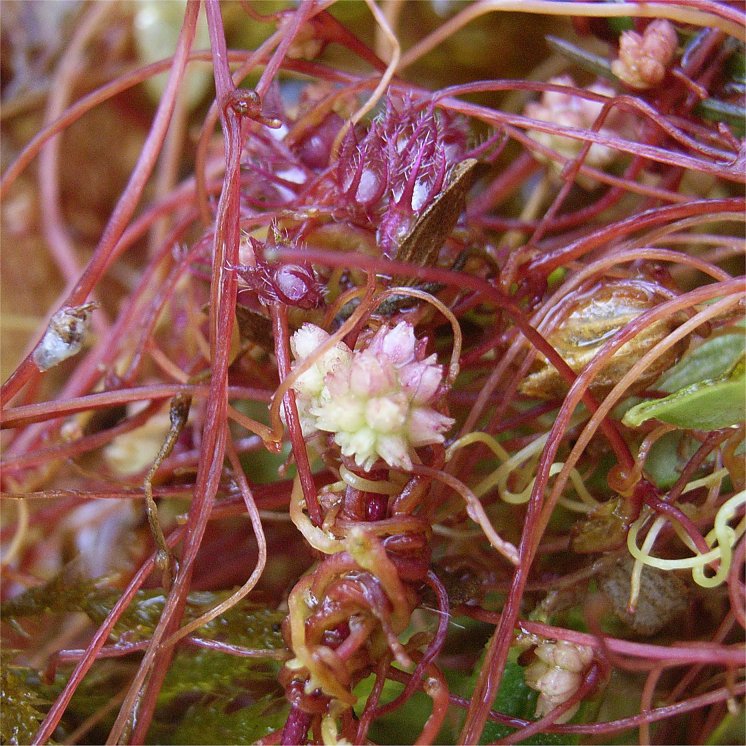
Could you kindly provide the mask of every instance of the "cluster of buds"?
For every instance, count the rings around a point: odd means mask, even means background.
[[[525,115],[534,119],[564,127],[586,130],[591,129],[601,112],[604,104],[575,94],[571,92],[545,91],[539,102],[529,102],[525,108]],[[583,145],[583,141],[552,133],[530,130],[529,134],[531,138],[570,159],[578,155]],[[584,162],[596,168],[604,168],[612,162],[616,155],[616,151],[608,147],[595,143],[590,148]],[[603,126],[599,130],[599,134],[614,135],[626,124],[621,114],[612,110],[607,116]],[[587,88],[589,92],[608,98],[615,96],[614,90],[603,82],[597,82]],[[574,88],[575,84],[571,76],[563,75],[550,79],[549,83]]]
[[[373,122],[363,137],[351,128],[341,147],[337,172],[339,187],[345,200],[353,210],[374,217],[377,228],[377,241],[386,256],[394,256],[402,239],[409,231],[419,215],[435,200],[442,190],[448,171],[465,157],[468,130],[460,120],[431,108],[421,111],[409,100],[397,101],[390,98],[384,115]]]
[[[333,111],[302,133],[289,136],[304,111],[311,110],[329,90],[322,85],[304,93],[300,107],[287,108],[277,85],[272,85],[261,102],[261,113],[268,126],[254,127],[245,142],[242,157],[242,169],[247,177],[242,180],[241,197],[241,212],[245,216],[293,207],[298,208],[309,204],[317,207],[332,189],[327,184],[328,180],[322,179],[320,184],[315,183],[319,173],[326,169],[335,139],[344,120]],[[304,56],[313,53],[314,38],[308,36],[313,30],[303,25],[296,39],[293,52]]]
[[[627,85],[636,89],[646,89],[659,85],[665,77],[667,69],[674,57],[678,42],[676,31],[670,22],[664,19],[657,19],[648,25],[642,35],[632,31],[626,31],[621,35],[619,43],[619,56],[611,65],[612,72]]]
[[[235,268],[243,287],[255,291],[260,302],[264,305],[280,302],[289,306],[309,310],[323,305],[323,288],[310,265],[288,264],[271,265],[264,259],[265,253],[270,254],[279,244],[280,234],[275,230],[270,236],[266,246],[252,236],[243,236],[239,250],[240,265]]]
[[[583,674],[593,660],[593,651],[590,647],[561,640],[556,642],[542,641],[534,650],[536,658],[524,671],[524,677],[527,685],[540,693],[537,703],[535,716],[539,719],[572,697],[577,691],[582,681]],[[576,704],[558,718],[557,723],[568,722],[577,711],[579,704]]]
[[[242,168],[256,178],[244,179],[241,194],[243,215],[290,207],[334,214],[340,221],[352,221],[375,232],[378,244],[386,257],[395,257],[402,241],[415,225],[418,217],[434,204],[448,182],[449,172],[466,158],[469,130],[465,120],[434,108],[431,104],[418,104],[410,99],[388,99],[386,110],[366,129],[360,126],[350,128],[340,144],[336,166],[330,169],[329,164],[346,113],[347,99],[341,97],[336,108],[311,127],[293,133],[294,125],[323,97],[330,95],[329,90],[321,85],[292,113],[288,112],[277,89],[271,88],[264,100],[262,110],[276,127],[258,127],[245,143]],[[298,38],[300,44],[315,43],[315,38],[307,38],[311,26],[302,28]]]
[[[294,333],[290,343],[296,366],[312,357],[316,358],[311,366],[300,375],[293,385],[303,432],[307,436],[319,431],[331,432],[343,455],[354,458],[357,465],[368,471],[380,457],[393,468],[411,469],[411,449],[441,442],[454,421],[431,407],[440,393],[443,371],[434,354],[425,358],[425,341],[416,341],[411,323],[401,322],[392,328],[382,326],[364,348],[352,351],[342,341],[320,355],[316,351],[330,336],[316,325],[307,323]]]
[[[306,22],[298,28],[292,42],[286,54],[289,59],[313,60],[321,53],[325,45],[325,41],[317,35],[317,31],[313,22]],[[278,31],[286,32],[292,26],[294,19],[294,11],[290,10],[279,14],[278,23]]]

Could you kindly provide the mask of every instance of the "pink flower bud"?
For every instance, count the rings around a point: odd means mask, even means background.
[[[397,326],[390,330],[383,329],[376,335],[380,344],[381,352],[388,357],[393,364],[398,367],[409,363],[414,360],[415,339],[412,325],[405,322],[400,322]],[[375,341],[370,345],[374,348]]]
[[[444,438],[443,434],[453,425],[453,419],[428,408],[421,407],[413,410],[408,420],[408,434],[410,442],[417,447],[443,442]]]
[[[399,376],[402,385],[412,397],[416,403],[421,404],[431,400],[435,395],[441,383],[442,375],[440,368],[435,362],[434,355],[421,362],[411,364],[402,369]]]
[[[667,19],[656,19],[647,27],[642,35],[632,31],[625,31],[620,38],[619,47],[619,58],[612,62],[611,71],[626,84],[632,88],[645,89],[653,87],[661,83],[665,76],[667,69],[674,57],[678,42],[676,31]]]

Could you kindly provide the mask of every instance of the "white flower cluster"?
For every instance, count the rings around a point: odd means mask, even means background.
[[[593,651],[590,647],[561,640],[556,642],[543,641],[535,649],[536,660],[525,669],[524,676],[526,684],[533,689],[540,692],[536,709],[536,717],[541,718],[555,708],[568,700],[578,689],[582,681],[583,673],[593,660]],[[576,705],[557,719],[557,723],[564,723],[571,719],[577,710]]]
[[[582,130],[590,130],[601,111],[604,104],[567,92],[545,91],[540,101],[528,103],[525,108],[526,116],[545,122]],[[568,158],[574,158],[584,145],[583,141],[551,133],[530,130],[528,134],[536,141],[552,149]],[[589,149],[585,162],[590,166],[602,168],[608,165],[616,156],[616,151],[608,147],[595,143]],[[618,132],[623,119],[617,111],[611,110],[600,130],[600,134],[610,135]],[[601,81],[588,87],[588,91],[601,96],[611,97],[616,94],[611,87]],[[562,75],[548,80],[551,84],[575,87],[575,81],[568,75]]]
[[[452,419],[434,410],[431,406],[440,388],[443,374],[434,354],[423,359],[425,345],[416,341],[412,324],[401,322],[392,328],[382,326],[364,349],[351,350],[341,342],[318,357],[312,366],[300,375],[293,386],[304,436],[319,431],[331,432],[344,455],[353,457],[358,465],[368,471],[380,456],[392,468],[411,469],[411,449],[440,442],[453,423]],[[294,368],[313,354],[330,337],[325,331],[307,322],[291,338],[291,349],[295,359]]]

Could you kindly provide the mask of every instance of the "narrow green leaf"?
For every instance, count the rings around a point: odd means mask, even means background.
[[[741,744],[743,741],[743,735],[746,730],[746,712],[742,707],[735,713],[727,713],[718,726],[714,729],[705,743],[709,746],[721,746],[724,744]]]
[[[687,352],[677,364],[663,374],[656,384],[656,388],[668,393],[673,393],[684,387],[701,381],[718,379],[734,366],[738,359],[746,353],[746,321],[742,320],[710,337],[697,347]]]
[[[527,686],[524,679],[523,669],[519,664],[508,660],[501,684],[493,706],[495,710],[529,720],[533,720],[538,693]],[[521,742],[538,746],[546,745],[575,744],[579,742],[578,736],[547,733],[539,733]],[[486,744],[495,742],[514,732],[513,728],[490,721],[486,725],[479,744]]]
[[[746,408],[746,358],[742,358],[731,370],[720,378],[699,381],[679,389],[669,396],[661,399],[645,401],[635,406],[626,413],[622,421],[627,426],[635,427],[652,418],[683,428],[709,431],[731,426],[743,421]]]
[[[700,102],[695,106],[694,111],[704,119],[715,122],[724,122],[730,125],[734,133],[739,136],[743,136],[746,131],[746,127],[744,123],[746,119],[746,109],[740,105],[734,104],[716,99],[709,98]]]
[[[611,80],[616,80],[616,76],[611,72],[611,65],[608,59],[592,53],[564,39],[550,35],[546,35],[545,39],[547,43],[551,48],[572,61],[582,69],[600,76],[605,77]]]
[[[729,40],[733,47],[733,52],[728,59],[726,63],[726,73],[731,81],[741,84],[746,83],[746,45],[733,39]]]
[[[666,490],[673,486],[678,479],[685,465],[697,449],[700,443],[679,430],[665,434],[654,443],[645,462],[645,473],[657,487]]]

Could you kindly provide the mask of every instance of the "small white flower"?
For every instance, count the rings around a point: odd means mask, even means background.
[[[294,384],[303,432],[307,436],[318,430],[332,433],[343,454],[354,458],[357,464],[367,470],[381,457],[389,466],[405,469],[411,468],[411,450],[416,447],[442,442],[446,431],[453,423],[452,419],[430,407],[440,388],[443,372],[434,355],[423,359],[423,344],[416,341],[412,324],[401,322],[392,328],[383,327],[375,334],[366,348],[354,352],[341,342],[322,355]],[[290,346],[297,364],[312,355],[330,336],[312,324],[305,324],[293,336]]]
[[[389,434],[402,429],[406,423],[409,410],[409,403],[407,395],[402,391],[389,397],[381,397],[370,399],[367,403],[365,411],[366,419],[371,428],[382,434]]]
[[[526,105],[525,114],[531,118],[562,126],[585,130],[590,130],[603,108],[602,103],[568,93],[553,91],[546,91],[538,102],[532,102]],[[547,132],[528,131],[531,138],[570,159],[577,156],[584,144],[582,140],[574,139]],[[603,168],[611,163],[618,153],[611,148],[595,143],[590,147],[584,163],[597,168]],[[620,113],[612,110],[607,117],[599,132],[608,135],[616,133],[625,122]],[[589,91],[605,97],[612,97],[615,93],[613,89],[600,81],[588,87]],[[576,86],[573,80],[568,74],[550,79],[549,83],[571,87]]]
[[[548,664],[575,673],[581,673],[587,668],[593,657],[593,652],[590,647],[579,645],[562,640],[555,643],[546,642],[538,646],[535,653],[538,658]]]
[[[334,347],[327,351],[309,368],[300,375],[293,385],[303,434],[307,436],[319,429],[309,413],[312,406],[318,404],[323,391],[325,376],[348,362],[353,354],[344,343],[337,343]],[[290,342],[291,350],[297,364],[308,358],[331,336],[320,328],[310,323],[306,323],[293,334]],[[284,419],[284,410],[280,411]]]

